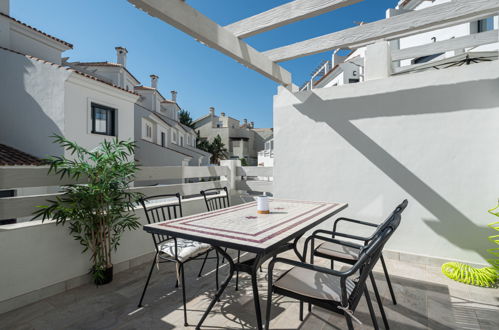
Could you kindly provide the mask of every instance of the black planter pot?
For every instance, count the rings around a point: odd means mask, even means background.
[[[113,268],[111,265],[111,267],[106,269],[102,274],[103,276],[98,278],[94,278],[94,283],[97,285],[102,285],[110,283],[113,279]]]

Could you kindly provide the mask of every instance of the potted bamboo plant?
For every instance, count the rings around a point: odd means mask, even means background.
[[[58,174],[61,178],[69,178],[73,179],[84,178],[88,180],[86,184],[69,184],[61,186],[63,194],[50,201],[34,213],[36,218],[42,217],[42,221],[53,219],[57,225],[67,225],[70,233],[83,247],[82,253],[89,251],[92,265],[90,272],[93,277],[95,284],[100,285],[111,282],[113,275],[112,252],[116,250],[120,243],[121,236],[125,231],[139,228],[140,224],[137,217],[132,210],[141,194],[130,192],[128,189],[138,169],[133,159],[135,146],[134,142],[113,140],[103,142],[95,149],[90,151],[60,136],[54,136],[55,142],[61,145],[70,155],[58,157],[51,157],[45,160],[50,166],[48,172]]]

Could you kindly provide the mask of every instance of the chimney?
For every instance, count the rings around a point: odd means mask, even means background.
[[[171,91],[172,101],[175,102],[176,102],[177,96],[178,92],[177,94],[177,91],[173,90]]]
[[[215,108],[214,107],[210,107],[209,110],[211,116],[214,116],[215,114]]]
[[[117,63],[123,65],[123,67],[126,67],[126,57],[128,52],[126,48],[118,46],[119,47],[115,47],[115,48],[117,52]],[[1,1],[3,0],[0,0]]]
[[[10,0],[0,0],[0,13],[11,16],[10,15]]]
[[[221,117],[225,117],[225,112],[221,112]]]
[[[250,127],[253,128],[254,128],[254,124],[253,120],[250,124]]]
[[[158,81],[159,77],[156,75],[152,74],[150,75],[151,81],[151,88],[157,89],[158,87]]]
[[[247,125],[248,123],[247,119],[243,119],[243,126],[245,127],[249,126]]]

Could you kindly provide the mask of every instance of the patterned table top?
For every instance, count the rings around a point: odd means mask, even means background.
[[[257,214],[256,202],[242,204],[219,210],[188,216],[182,218],[144,226],[144,231],[169,235],[176,237],[189,239],[224,247],[236,248],[247,252],[265,252],[277,244],[288,241],[302,234],[347,207],[348,203],[334,203],[270,199],[270,214]]]

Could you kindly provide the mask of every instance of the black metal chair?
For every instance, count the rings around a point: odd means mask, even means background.
[[[200,192],[204,199],[208,211],[213,211],[229,207],[230,206],[229,195],[227,187],[221,188],[214,188],[201,191]],[[237,269],[236,274],[236,292],[238,289],[239,276],[239,272]],[[240,261],[240,257],[241,251],[237,249],[237,263],[241,262]],[[223,256],[221,263],[223,264],[225,260]],[[198,275],[199,277],[201,274],[201,270]],[[205,259],[208,257],[206,255]],[[227,248],[224,249],[227,251]]]
[[[397,213],[401,214],[408,205],[408,201],[404,200],[401,204],[399,204],[386,220],[379,224],[347,218],[339,218],[334,222],[333,231],[321,230],[317,230],[311,235],[320,234],[326,234],[331,235],[332,238],[339,237],[347,238],[360,241],[365,245],[375,237],[382,230],[389,225],[389,222],[394,214]],[[341,262],[349,264],[354,264],[358,258],[359,249],[340,243],[323,242],[315,250],[313,247],[313,255],[332,260],[331,261],[331,268],[335,260]],[[338,225],[341,221],[377,228],[370,236],[366,237],[344,233],[337,230]],[[380,258],[391,296],[394,304],[396,304],[396,300],[383,255],[381,254]],[[312,245],[314,246],[314,241],[312,241]]]
[[[334,261],[338,261],[344,263],[352,265],[357,262],[363,249],[373,240],[389,226],[395,231],[398,227],[400,220],[394,223],[395,219],[401,218],[402,213],[408,205],[408,201],[405,200],[397,206],[387,219],[380,224],[376,224],[348,218],[339,218],[334,222],[333,231],[321,230],[317,230],[306,240],[305,247],[311,240],[311,250],[310,263],[314,264],[314,256],[325,258],[331,260],[331,269],[334,269]],[[337,226],[340,221],[345,221],[357,224],[369,226],[377,229],[369,236],[363,237],[344,233],[337,231]],[[370,279],[372,283],[378,304],[386,327],[388,328],[388,321],[386,317],[373,275],[370,273]],[[396,304],[396,300],[395,296],[385,262],[382,253],[380,253],[380,258],[391,296],[394,304]],[[336,237],[347,238],[362,242],[364,244],[358,244],[351,241],[338,240]],[[315,240],[322,241],[315,249]],[[326,236],[321,235],[326,234]]]
[[[366,281],[381,254],[383,247],[393,232],[392,227],[388,227],[362,248],[358,259],[354,265],[345,271],[339,271],[303,262],[281,258],[274,258],[269,265],[268,296],[266,314],[266,330],[269,327],[273,293],[293,298],[299,300],[301,305],[305,302],[344,315],[349,329],[353,329],[352,319],[356,319],[354,313],[362,296],[365,296],[374,328],[378,329],[377,321],[369,294],[366,285]],[[295,266],[274,281],[272,276],[275,263],[280,263]],[[400,215],[396,215],[394,220],[400,222]]]
[[[141,307],[155,264],[167,262],[172,262],[176,263],[176,281],[175,288],[179,285],[179,277],[181,277],[185,326],[188,325],[187,319],[185,286],[184,265],[187,262],[193,260],[200,260],[199,256],[205,254],[205,258],[203,262],[203,267],[206,260],[206,257],[213,248],[208,244],[157,234],[151,234],[153,239],[156,252],[138,306]],[[182,217],[182,211],[181,196],[178,194],[169,194],[152,196],[140,200],[149,224],[171,220],[177,218]],[[219,261],[217,252],[216,258],[217,262],[216,273],[216,286],[218,291],[218,265]]]

